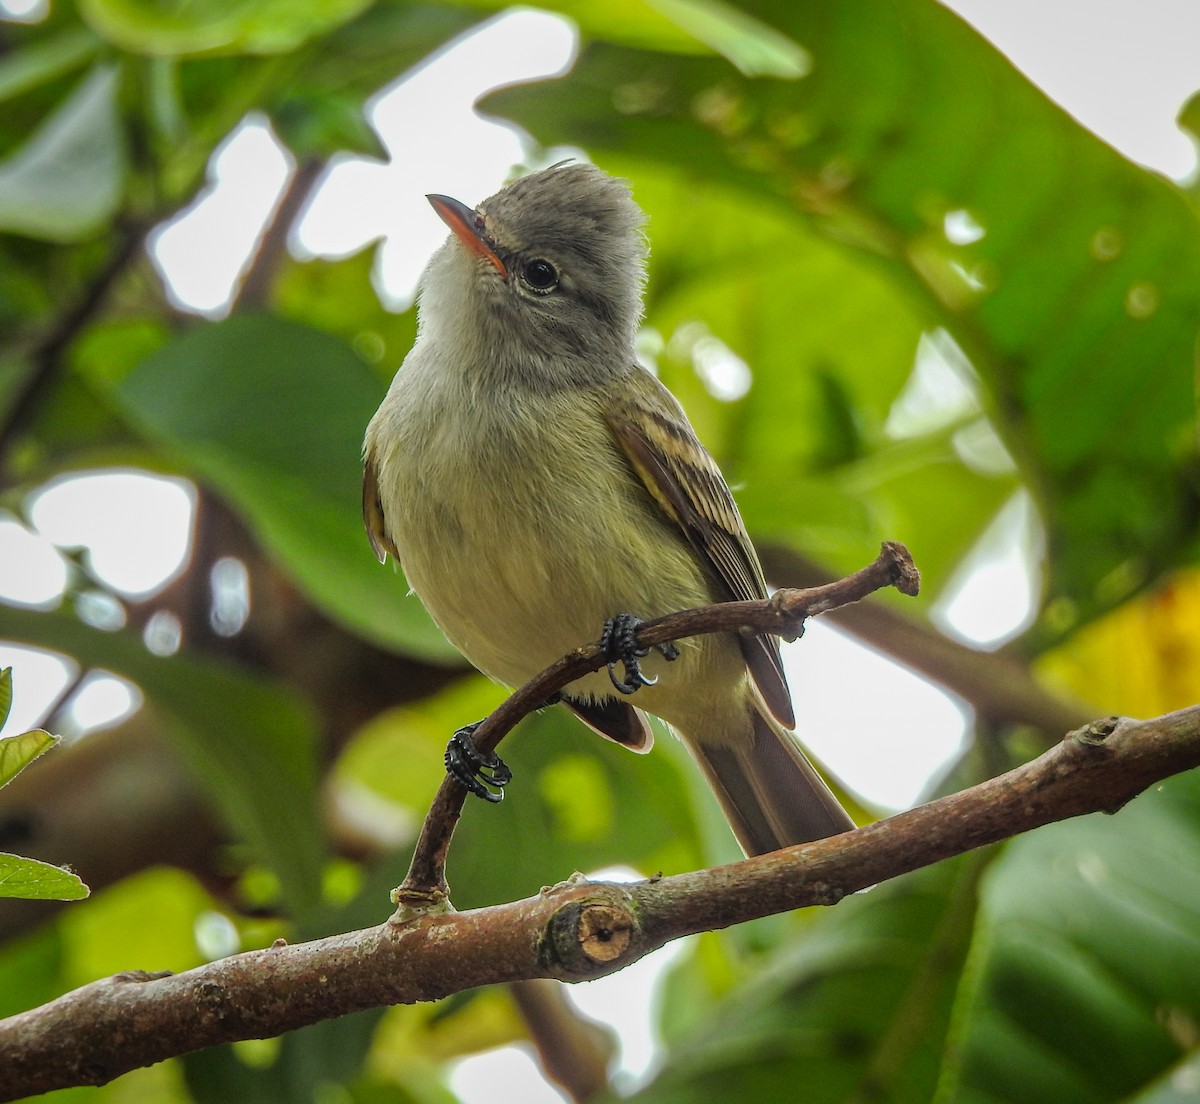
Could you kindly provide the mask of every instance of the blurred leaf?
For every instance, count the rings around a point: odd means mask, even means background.
[[[351,1104],[458,1104],[458,1098],[443,1085],[432,1087],[426,1083],[416,1088],[410,1080],[386,1082],[368,1077],[347,1086],[347,1098]],[[431,1081],[430,1076],[426,1075],[426,1082]]]
[[[218,906],[193,876],[176,869],[161,867],[138,873],[100,891],[85,904],[59,914],[54,923],[63,937],[66,958],[62,965],[63,984],[70,988],[125,971],[137,970],[182,972],[200,965],[205,961],[196,942],[197,919]]]
[[[0,104],[46,82],[54,80],[76,69],[96,54],[101,45],[98,39],[85,28],[76,26],[51,35],[39,42],[27,44],[0,57]]]
[[[960,1038],[937,1100],[965,1104],[1052,1100],[1059,1104],[1120,1102],[1171,1071],[1200,1038],[1200,772],[1174,777],[1133,801],[1114,818],[1097,814],[1049,826],[1012,841],[990,871],[981,896],[980,926],[962,1005],[956,1012]]]
[[[64,954],[63,942],[57,924],[46,924],[22,938],[9,941],[0,949],[0,1018],[5,1018],[47,1002],[60,994],[67,988],[61,976]]]
[[[361,523],[361,444],[366,425],[383,396],[383,386],[344,344],[317,330],[270,316],[239,315],[214,325],[197,326],[154,354],[114,390],[116,400],[141,431],[176,454],[198,478],[232,501],[268,550],[323,609],[346,626],[381,645],[424,657],[444,659],[457,656],[393,567],[381,567],[371,553]]]
[[[170,329],[163,321],[140,316],[99,322],[80,335],[71,348],[69,370],[61,373],[55,385],[35,409],[13,473],[31,487],[60,474],[87,468],[122,466],[156,469],[162,465],[145,444],[133,436],[129,427],[105,399],[105,392],[148,355],[171,339]]]
[[[36,860],[0,852],[0,898],[16,898],[30,900],[79,900],[87,897],[90,891],[77,875],[66,869]]]
[[[193,1104],[186,1090],[178,1062],[168,1061],[151,1066],[135,1069],[103,1087],[61,1091],[46,1095],[44,1104]]]
[[[734,1099],[773,1101],[794,1099],[795,1086],[803,1085],[805,1104],[875,1099],[895,1104],[928,1104],[937,1080],[955,993],[972,932],[977,874],[987,858],[977,854],[921,870],[848,899],[817,917],[802,939],[780,950],[752,979],[715,1007],[707,1022],[673,1047],[657,1077],[630,1099],[641,1104],[681,1104]]]
[[[1177,115],[1177,122],[1180,128],[1184,130],[1193,141],[1200,141],[1200,93],[1193,93],[1184,103]]]
[[[32,761],[59,741],[58,737],[41,730],[33,730],[25,733],[0,739],[0,786],[5,785]],[[11,676],[11,669],[5,669],[0,676]]]
[[[1155,717],[1196,703],[1200,686],[1200,571],[1192,569],[1177,572],[1156,590],[1127,603],[1082,630],[1038,661],[1039,673],[1077,699],[1093,704],[1097,711],[1137,717]]]
[[[550,9],[572,20],[586,37],[649,49],[692,54],[712,52],[713,47],[703,42],[685,23],[703,23],[706,9],[712,13],[718,37],[729,23],[748,18],[739,11],[731,11],[729,6],[704,0],[681,0],[675,4],[653,0],[557,0]],[[509,0],[469,0],[471,7],[489,11],[504,11],[511,7]],[[785,52],[787,46],[780,46],[778,51]]]
[[[289,52],[349,21],[366,7],[371,0],[325,0],[317,4],[299,0],[194,0],[186,4],[163,5],[149,0],[81,0],[80,9],[85,19],[100,35],[119,47],[133,52],[163,56],[182,56],[233,53],[278,54]]]
[[[169,326],[160,319],[144,316],[127,318],[105,319],[82,333],[72,349],[72,367],[98,388],[109,388],[116,385],[136,368],[139,363],[168,343],[173,335]],[[71,436],[81,436],[81,427],[75,422],[69,427]],[[91,395],[91,406],[98,405]]]
[[[297,322],[323,330],[342,340],[370,365],[380,381],[389,383],[397,368],[413,345],[416,335],[416,307],[399,313],[383,308],[374,285],[376,250],[368,248],[342,259],[333,260],[318,258],[302,261],[291,258],[282,266],[272,289],[273,306],[278,313]]]
[[[182,1059],[187,1085],[196,1104],[226,1104],[232,1100],[242,1104],[274,1104],[285,1101],[289,1104],[323,1103],[332,1088],[355,1080],[384,1009],[372,1009],[315,1024],[286,1035],[271,1050],[271,1060],[251,1065],[238,1047],[222,1046],[188,1054]]]
[[[577,870],[590,871],[612,865],[640,866],[645,873],[701,865],[703,846],[691,789],[698,773],[671,736],[661,736],[649,755],[636,755],[595,735],[562,709],[552,707],[524,721],[505,743],[501,752],[516,776],[499,807],[469,802],[459,825],[448,865],[455,906],[465,908],[527,896]],[[457,728],[489,713],[504,694],[480,676],[463,680],[415,708],[389,712],[359,734],[339,762],[338,773],[411,810],[413,836],[444,775],[442,758],[448,737]],[[412,842],[375,871],[343,921],[352,925],[370,922],[389,888],[402,880]],[[497,862],[497,840],[502,840],[504,862]]]
[[[12,667],[6,667],[0,670],[0,732],[7,721],[10,713],[13,697]],[[24,764],[23,762],[8,774],[0,766],[0,786],[8,781]],[[5,761],[0,758],[0,765]]]
[[[21,147],[0,163],[0,229],[56,242],[68,242],[85,238],[101,229],[119,208],[124,180],[125,159],[117,105],[117,69],[106,64],[95,69]]]
[[[872,522],[872,532],[885,540],[888,533],[907,544],[922,572],[922,599],[927,605],[936,601],[975,544],[1019,485],[1015,473],[981,472],[965,462],[956,445],[956,432],[939,431],[875,448],[870,454],[830,476],[842,494],[842,501],[858,501]],[[870,556],[870,548],[862,547],[860,563]],[[804,517],[805,507],[798,501],[799,516]],[[912,600],[904,598],[903,605],[907,610]],[[883,600],[901,600],[888,594]]]
[[[323,844],[317,813],[316,747],[313,717],[296,697],[250,677],[229,664],[196,657],[156,657],[129,633],[102,633],[62,614],[44,614],[0,605],[0,636],[72,655],[84,666],[112,670],[139,685],[161,713],[163,734],[175,742],[226,821],[280,877],[286,900],[296,913],[312,907],[318,898]]]
[[[334,774],[340,781],[351,781],[407,809],[413,817],[413,835],[446,774],[443,758],[448,739],[455,730],[492,712],[506,696],[505,691],[481,676],[467,677],[441,692],[412,705],[385,711],[359,730],[341,754]]]
[[[378,151],[379,141],[365,120],[365,101],[479,19],[475,13],[443,5],[386,3],[369,6],[319,40],[294,52],[265,58],[247,55],[155,59],[148,67],[147,110],[157,139],[156,150],[163,163],[158,183],[171,203],[185,205],[199,185],[214,152],[250,112],[261,111],[270,118],[274,129],[303,157],[325,157],[339,149]]]
[[[798,81],[746,80],[721,61],[591,44],[569,76],[553,84],[516,87],[488,97],[485,107],[515,119],[544,141],[657,159],[675,171],[732,183],[765,204],[789,208],[821,233],[865,251],[899,289],[922,295],[921,306],[956,338],[983,378],[1000,433],[1037,489],[1055,553],[1050,562],[1049,595],[1065,612],[1053,629],[1060,633],[1112,604],[1177,560],[1196,524],[1193,352],[1200,321],[1200,225],[1179,188],[1129,163],[1046,100],[997,51],[942,6],[920,0],[875,0],[856,6],[762,0],[744,7],[804,46],[816,59],[811,77]],[[945,218],[965,211],[982,232],[965,245],[946,237]],[[823,319],[830,288],[820,300],[793,299],[798,328]],[[1124,567],[1125,592],[1105,583],[1118,566]],[[1113,448],[1109,427],[1121,424],[1121,448]]]
[[[404,76],[411,67],[418,67],[450,41],[480,23],[479,13],[472,8],[440,3],[376,3],[323,39],[320,48],[306,54],[303,68],[283,89],[284,104],[295,94],[316,99],[326,97],[365,100]]]
[[[1156,1083],[1128,1098],[1129,1104],[1191,1104],[1195,1097],[1196,1086],[1200,1084],[1200,1050],[1194,1049],[1190,1054],[1168,1070]]]
[[[418,1079],[428,1081],[436,1063],[524,1041],[528,1038],[528,1030],[506,988],[490,987],[450,996],[432,1005],[396,1006],[386,1012],[373,1042],[370,1064],[374,1071],[400,1083],[413,1085]]]
[[[383,160],[387,154],[377,133],[368,122],[364,114],[361,97],[323,92],[309,95],[297,93],[289,95],[277,104],[271,114],[272,124],[285,146],[301,160],[310,157],[326,157],[333,153],[348,152]]]
[[[734,6],[719,0],[648,0],[649,6],[660,11],[680,27],[731,62],[746,76],[772,76],[794,79],[807,74],[811,67],[811,58],[801,46],[768,24],[760,22]]]
[[[695,767],[661,747],[639,756],[600,738],[558,707],[527,719],[504,745],[502,754],[515,773],[503,804],[493,807],[474,801],[465,809],[449,859],[448,874],[456,907],[469,908],[528,896],[578,870],[585,873],[609,866],[631,866],[647,876],[661,870],[691,869],[704,863],[697,818],[683,773]],[[575,782],[575,789],[563,789],[564,779]],[[659,735],[660,745],[673,738]],[[504,861],[496,861],[500,847]]]

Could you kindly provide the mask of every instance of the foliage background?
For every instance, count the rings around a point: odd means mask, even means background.
[[[59,909],[22,902],[0,908],[0,1013],[13,1013],[110,971],[189,967],[209,953],[378,922],[437,777],[446,732],[496,701],[496,691],[462,671],[402,584],[367,554],[357,519],[360,433],[413,337],[414,316],[387,314],[370,288],[365,256],[301,263],[278,247],[321,169],[338,151],[375,149],[360,108],[370,94],[491,13],[492,5],[282,0],[161,6],[142,0],[84,0],[30,26],[4,25],[0,73],[0,475],[5,507],[20,516],[31,493],[61,474],[116,465],[187,475],[202,489],[191,565],[165,592],[126,606],[123,628],[104,632],[82,616],[96,584],[81,560],[61,610],[0,609],[0,634],[127,676],[145,691],[146,707],[116,729],[49,756],[4,791],[0,845],[78,867],[95,898]],[[1126,161],[1055,107],[958,18],[929,0],[589,3],[563,1],[585,44],[570,76],[492,95],[485,109],[520,122],[542,146],[570,143],[632,181],[654,236],[647,323],[664,339],[656,363],[737,486],[747,523],[784,584],[803,558],[842,572],[871,557],[881,538],[904,539],[924,570],[926,610],[1018,487],[1030,493],[1046,535],[1037,622],[1006,650],[1059,693],[1096,711],[1148,715],[1196,701],[1199,672],[1195,349],[1200,312],[1200,232],[1191,193]],[[1176,1101],[1200,1085],[1200,779],[1177,777],[1111,819],[1088,817],[894,882],[821,913],[790,916],[697,940],[669,978],[659,1015],[669,1047],[659,1074],[634,1096],[649,1103],[738,1099],[833,1101]],[[647,760],[598,744],[552,710],[528,724],[505,752],[526,785],[499,809],[468,808],[449,871],[458,907],[522,896],[572,871],[621,862],[649,872],[707,865],[732,853],[691,770],[668,740]],[[446,1101],[445,1061],[524,1034],[505,992],[349,1017],[275,1042],[203,1052],[72,1096],[109,1100]],[[148,231],[192,201],[214,148],[250,110],[264,114],[299,166],[230,318],[202,323],[172,309],[142,249]],[[948,412],[932,399],[918,430],[888,432],[888,415],[911,379],[919,339],[958,349],[972,402]],[[1005,710],[976,712],[976,742],[952,773],[955,786],[1000,768],[1060,733],[1010,725]],[[750,365],[753,386],[734,402],[716,397],[697,372],[698,320]],[[225,555],[242,560],[251,579],[251,615],[233,636],[212,625],[209,571]],[[165,658],[146,649],[142,630],[161,609],[179,617],[183,647]]]

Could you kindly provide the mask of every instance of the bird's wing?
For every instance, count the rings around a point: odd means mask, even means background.
[[[606,417],[614,436],[653,499],[678,526],[701,559],[722,600],[757,600],[768,595],[762,569],[734,500],[715,461],[701,445],[676,400],[656,378],[639,367],[613,387],[606,405]],[[781,661],[778,640],[773,636],[742,637],[741,642],[744,658],[765,705],[780,723],[791,728],[796,720]]]
[[[387,534],[383,510],[378,488],[378,478],[377,467],[372,453],[368,450],[364,463],[363,496],[362,503],[363,519],[372,549],[380,562],[384,563],[389,552],[396,559],[396,549]]]

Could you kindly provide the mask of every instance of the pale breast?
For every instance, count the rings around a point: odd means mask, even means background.
[[[544,409],[530,410],[530,403],[467,407],[459,417],[409,409],[394,432],[375,433],[380,492],[389,532],[409,581],[443,631],[473,664],[500,682],[519,684],[571,649],[598,637],[604,620],[622,611],[646,618],[709,601],[708,586],[689,547],[642,486],[614,441],[594,401],[586,393],[571,392],[544,399]]]

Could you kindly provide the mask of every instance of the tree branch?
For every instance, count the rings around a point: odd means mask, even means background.
[[[1037,681],[1022,658],[1007,650],[985,651],[959,642],[885,604],[872,601],[833,612],[832,622],[904,665],[966,700],[984,718],[999,723],[1028,725],[1043,733],[1049,746],[1064,731],[1082,725],[1095,711],[1082,703],[1052,693]],[[829,580],[828,572],[791,548],[766,545],[759,549],[769,579],[785,585],[810,587],[823,584]]]
[[[458,914],[447,906],[402,909],[380,926],[292,946],[284,944],[233,956],[175,976],[126,974],[87,985],[38,1008],[0,1022],[0,1100],[10,1100],[63,1087],[104,1083],[129,1070],[217,1043],[274,1036],[312,1023],[374,1006],[430,1000],[481,985],[543,977],[575,982],[614,972],[676,938],[812,904],[830,905],[865,887],[1048,823],[1095,811],[1112,812],[1163,778],[1200,765],[1200,709],[1199,705],[1146,722],[1108,718],[1073,732],[1038,759],[971,788],[852,832],[713,869],[627,884],[591,883],[578,876],[524,900]]]
[[[727,602],[675,613],[642,623],[635,634],[638,647],[650,648],[694,635],[718,632],[753,634],[770,633],[791,639],[801,635],[805,619],[857,602],[881,589],[893,586],[908,596],[918,593],[919,575],[906,548],[897,542],[885,542],[876,561],[846,578],[803,590],[779,590],[771,598],[755,601]],[[448,776],[440,787],[423,824],[406,879],[393,895],[397,904],[417,907],[449,900],[444,868],[452,836],[467,796],[465,788]],[[598,642],[570,652],[515,692],[473,730],[472,740],[481,753],[492,753],[502,738],[525,716],[545,706],[568,684],[605,666],[605,653]]]
[[[98,314],[118,280],[140,256],[148,227],[139,223],[119,227],[110,253],[82,290],[78,299],[58,317],[28,354],[32,365],[29,373],[9,401],[7,410],[0,422],[0,452],[6,450],[15,438],[28,427],[56,382],[64,361],[64,354],[76,337]]]
[[[309,202],[319,179],[325,170],[327,164],[319,158],[307,158],[299,164],[289,180],[257,242],[254,253],[248,264],[230,308],[231,313],[241,310],[262,310],[268,302],[275,277],[287,257],[287,240],[300,215]]]
[[[540,1064],[546,1077],[561,1088],[577,1104],[584,1104],[609,1089],[608,1068],[616,1053],[616,1040],[610,1029],[583,1016],[570,1004],[559,982],[539,978],[515,982],[508,987],[537,1052]]]

